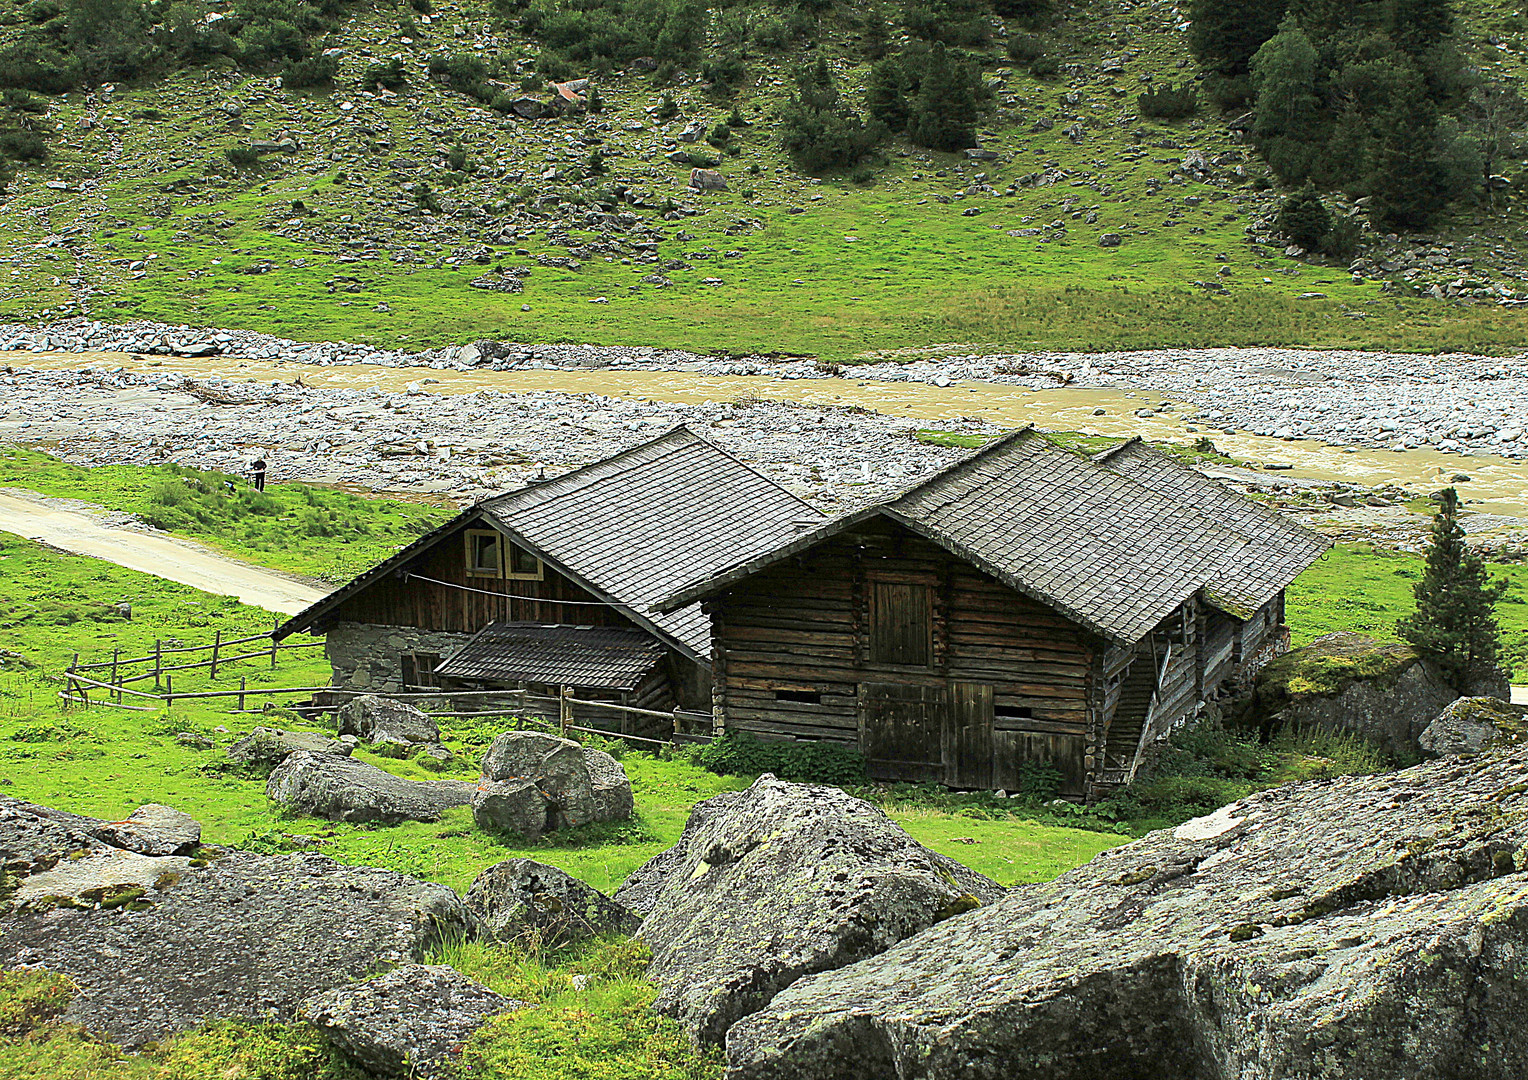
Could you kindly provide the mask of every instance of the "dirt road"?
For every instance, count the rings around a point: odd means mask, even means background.
[[[283,614],[295,614],[325,596],[326,592],[273,571],[244,563],[189,541],[139,529],[112,526],[86,511],[64,508],[39,496],[28,497],[13,490],[0,493],[0,529],[79,554],[94,557],[216,594],[236,596],[245,603]]]

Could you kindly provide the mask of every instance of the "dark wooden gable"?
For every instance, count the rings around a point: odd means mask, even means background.
[[[1091,675],[1103,644],[1097,637],[1059,613],[1017,592],[898,523],[876,516],[743,580],[706,602],[713,619],[716,701],[724,707],[727,727],[764,736],[827,739],[858,745],[881,777],[943,782],[960,787],[1016,786],[1021,761],[1053,761],[1066,777],[1066,791],[1080,793],[1085,782]]]
[[[479,517],[442,533],[434,542],[406,562],[349,596],[324,614],[325,623],[341,621],[414,627],[426,631],[475,633],[492,622],[531,622],[628,627],[638,624],[604,602],[556,568],[544,561],[541,579],[486,577],[468,573],[466,532],[495,529],[492,522]]]

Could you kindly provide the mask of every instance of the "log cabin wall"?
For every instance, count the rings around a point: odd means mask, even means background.
[[[1017,788],[1024,762],[1051,762],[1061,769],[1064,793],[1079,795],[1085,790],[1090,733],[1097,742],[1100,693],[1090,700],[1090,687],[1101,667],[1102,647],[1091,635],[1056,612],[1009,589],[927,540],[885,520],[873,520],[752,577],[706,603],[713,623],[715,696],[727,728],[770,738],[826,739],[859,746],[883,777],[948,782],[951,786]]]

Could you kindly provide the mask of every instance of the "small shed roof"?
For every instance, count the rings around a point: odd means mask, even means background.
[[[890,501],[832,521],[781,546],[671,593],[662,605],[690,605],[790,555],[802,552],[857,523],[879,514],[903,524],[1013,588],[1057,610],[1109,640],[1126,644],[1138,641],[1200,589],[1217,605],[1243,618],[1259,608],[1271,591],[1244,570],[1259,558],[1252,540],[1231,523],[1221,524],[1186,501],[1055,444],[1028,427],[999,440]],[[1319,552],[1306,547],[1302,556],[1308,564]]]
[[[495,621],[482,629],[435,669],[435,674],[453,679],[540,683],[622,691],[634,690],[664,659],[664,645],[650,635],[634,629]]]

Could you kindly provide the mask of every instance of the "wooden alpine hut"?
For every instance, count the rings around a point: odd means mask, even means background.
[[[940,783],[963,789],[1019,788],[1034,766],[1055,767],[1065,795],[1084,798],[1131,778],[1145,746],[1280,648],[1284,587],[1329,546],[1325,540],[1136,440],[1090,458],[1026,428],[992,444],[892,500],[833,519],[671,592],[654,610],[671,613],[703,608],[711,620],[713,700],[724,727],[768,739],[831,740],[860,748],[876,778]]]
[[[549,695],[570,686],[575,696],[662,711],[677,707],[710,712],[710,623],[696,604],[653,613],[652,604],[685,582],[768,549],[824,519],[813,507],[682,426],[662,436],[585,467],[475,504],[280,626],[277,638],[301,631],[324,635],[335,687],[383,693],[423,689],[525,689]]]

